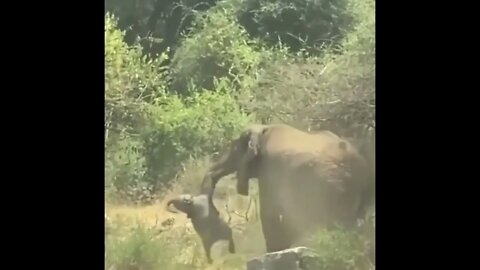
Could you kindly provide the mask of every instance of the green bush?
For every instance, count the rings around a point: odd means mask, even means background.
[[[112,268],[120,270],[141,269],[146,270],[169,269],[174,269],[174,262],[170,259],[176,255],[175,250],[164,243],[156,239],[154,231],[147,228],[140,223],[126,238],[122,239],[118,237],[108,237],[106,245],[106,265],[108,270]]]
[[[106,237],[106,260],[105,258],[106,269],[116,269],[120,270],[127,269],[158,270],[156,269],[169,270],[186,270],[209,269],[213,266],[207,263],[205,253],[199,237],[192,229],[186,226],[179,226],[161,231],[158,227],[149,228],[137,220],[136,226],[126,229],[126,225],[114,222],[111,232]],[[221,250],[220,246],[216,244],[212,249],[212,255],[214,262],[215,269],[236,270],[243,269],[245,264],[245,258],[237,254],[227,254],[226,257],[220,257]],[[227,248],[224,244],[225,253]]]
[[[375,33],[374,0],[348,0],[295,1],[291,2],[260,0],[229,0],[220,2],[206,12],[195,12],[194,24],[176,52],[169,67],[165,65],[166,54],[151,58],[144,57],[140,44],[134,42],[128,45],[124,42],[125,32],[118,30],[117,19],[107,13],[105,20],[105,115],[106,189],[109,198],[125,199],[136,201],[151,201],[160,187],[174,179],[185,162],[202,158],[218,150],[250,122],[285,122],[304,129],[328,129],[348,137],[368,138],[367,142],[362,144],[370,162],[374,165],[375,89]],[[303,51],[316,43],[295,43],[293,39],[286,42],[287,32],[296,35],[320,38],[334,38],[341,46],[326,46],[320,55],[287,52],[287,44],[291,49]],[[253,26],[237,20],[237,15],[245,15],[247,11],[253,14]],[[265,34],[265,39],[250,37],[244,27]],[[199,170],[190,176],[188,181],[192,186],[202,176]],[[150,1],[141,1],[137,9],[147,10],[152,8]],[[325,16],[312,16],[316,12],[327,12]],[[277,37],[281,37],[283,44],[271,46],[278,43]],[[289,15],[293,20],[284,23]],[[191,6],[196,1],[186,1]]]
[[[374,269],[374,264],[368,259],[368,247],[364,239],[358,234],[341,230],[321,230],[312,236],[309,240],[308,246],[312,248],[317,253],[318,257],[313,263],[318,270],[367,270]]]
[[[124,41],[128,44],[134,44],[138,39],[138,37],[144,38],[148,28],[148,22],[154,9],[156,0],[139,0],[135,1],[127,0],[105,0],[105,13],[114,14],[118,19],[118,28],[123,30],[126,32]]]
[[[145,158],[143,155],[143,146],[141,141],[130,138],[117,142],[115,146],[111,146],[107,152],[105,164],[107,198],[111,201],[119,201],[126,200],[137,203],[145,203],[152,202],[155,198],[153,191],[153,186],[143,181],[146,169]]]
[[[324,55],[317,57],[292,57],[276,60],[262,70],[255,85],[251,87],[253,98],[241,102],[245,110],[256,115],[257,121],[266,123],[277,122],[287,123],[302,129],[309,130],[328,129],[340,135],[350,138],[367,158],[371,171],[371,188],[374,189],[375,175],[375,72],[375,4],[373,0],[351,0],[350,5],[352,14],[356,22],[352,31],[348,33],[342,43],[342,49],[340,54],[326,50]],[[372,190],[371,197],[375,196]]]
[[[125,33],[117,29],[117,19],[111,15],[107,14],[105,18],[105,136],[106,144],[113,143],[118,139],[127,135],[137,135],[140,128],[144,125],[143,116],[146,104],[150,103],[155,97],[164,94],[166,73],[165,68],[161,66],[161,62],[167,57],[163,55],[155,59],[148,59],[142,55],[142,49],[138,44],[134,46],[128,46],[123,40]]]
[[[358,6],[357,11],[352,13],[358,22],[352,32],[348,34],[342,43],[343,49],[340,55],[328,53],[321,57],[295,58],[281,59],[272,63],[262,71],[259,77],[261,78],[253,88],[254,101],[244,104],[250,112],[255,112],[259,120],[266,122],[275,121],[286,122],[301,127],[315,130],[320,129],[329,129],[342,135],[353,137],[357,134],[373,129],[375,125],[374,105],[375,99],[375,76],[374,1],[370,0],[364,1],[352,0],[352,6]]]
[[[157,191],[158,184],[164,184],[173,179],[182,162],[190,157],[212,152],[218,150],[241,129],[246,125],[249,119],[241,110],[231,94],[231,80],[214,80],[214,90],[193,92],[190,97],[182,97],[164,92],[166,73],[159,63],[165,56],[150,61],[142,55],[140,46],[128,46],[122,41],[123,33],[116,29],[116,20],[107,14],[105,31],[106,43],[105,61],[106,65],[106,127],[106,182],[108,191],[120,198],[145,202],[153,199],[152,193]]]
[[[245,80],[249,80],[256,72],[261,62],[261,54],[256,43],[252,40],[248,38],[246,31],[236,22],[234,10],[231,2],[223,1],[204,13],[198,13],[192,27],[191,34],[183,41],[181,46],[177,50],[172,60],[172,74],[173,82],[172,89],[181,93],[185,93],[189,90],[200,89],[215,89],[214,83],[215,79],[227,78],[235,83],[231,85],[236,89],[240,88]]]
[[[241,8],[238,13],[240,23],[244,26],[251,36],[258,37],[271,46],[275,46],[280,42],[286,45],[293,51],[298,51],[316,47],[317,49],[338,44],[351,27],[353,18],[348,9],[348,0],[280,0],[243,0]]]
[[[315,114],[320,114],[324,116],[323,126],[352,137],[372,136],[375,128],[375,8],[375,1],[371,0],[362,1],[360,0],[352,0],[352,12],[358,22],[355,26],[353,31],[347,35],[343,45],[344,53],[326,63],[326,67],[322,77],[321,88],[331,96],[333,100],[337,100],[338,102],[317,108]]]
[[[218,151],[222,147],[250,122],[250,118],[242,112],[235,100],[225,89],[218,89],[213,91],[194,92],[191,96],[183,98],[174,95],[158,99],[156,105],[149,108],[149,122],[143,135],[145,149],[144,153],[148,170],[147,181],[157,184],[164,184],[171,180],[180,168],[181,163],[191,157],[196,157]]]
[[[146,122],[146,110],[151,102],[157,97],[164,95],[166,73],[165,68],[161,66],[161,61],[167,57],[163,55],[155,59],[148,59],[142,55],[142,50],[139,45],[129,46],[123,41],[125,33],[117,28],[117,19],[109,14],[105,15],[105,114],[106,190],[109,198],[116,197],[121,198],[126,197],[131,199],[135,198],[143,200],[151,188],[142,182],[144,171],[144,159],[141,155],[143,146],[138,138]]]
[[[129,45],[139,41],[142,45],[144,52],[151,54],[162,52],[167,48],[175,49],[181,41],[182,34],[188,31],[195,13],[199,11],[204,11],[215,4],[218,0],[139,0],[135,1],[129,0],[105,0],[105,10],[114,14],[119,18],[118,24],[119,28],[126,31],[125,40]]]

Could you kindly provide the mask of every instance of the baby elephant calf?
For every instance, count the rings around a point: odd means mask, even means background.
[[[220,218],[219,213],[208,196],[205,194],[195,196],[188,194],[183,194],[167,202],[167,209],[169,212],[178,213],[170,209],[170,205],[173,204],[175,208],[187,214],[187,216],[191,221],[195,230],[200,237],[207,257],[208,263],[212,263],[211,254],[211,248],[213,244],[220,240],[225,240],[229,241],[229,253],[235,253],[235,247],[232,235],[232,230],[224,220]]]

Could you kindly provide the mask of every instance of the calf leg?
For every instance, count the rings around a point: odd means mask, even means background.
[[[233,235],[232,230],[229,230],[229,235],[228,242],[229,240],[229,245],[228,249],[231,254],[235,253],[235,245],[233,239]]]
[[[213,261],[211,257],[211,248],[212,244],[211,241],[205,240],[207,239],[202,239],[202,242],[205,253],[207,258],[207,261],[210,265]]]

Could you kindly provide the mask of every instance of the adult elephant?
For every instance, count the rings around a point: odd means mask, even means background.
[[[338,223],[349,226],[354,225],[362,208],[363,194],[367,185],[368,173],[366,161],[352,144],[329,131],[308,133],[284,124],[260,125],[256,124],[251,126],[231,143],[229,151],[213,164],[203,179],[202,192],[213,192],[219,179],[231,173],[237,173],[237,193],[248,196],[250,178],[257,178],[259,187],[260,212],[263,234],[265,239],[267,252],[273,252],[288,248],[302,235],[308,230],[317,226],[330,226]]]

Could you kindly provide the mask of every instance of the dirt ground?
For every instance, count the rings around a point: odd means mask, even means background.
[[[217,242],[212,249],[212,256],[214,259],[214,263],[203,270],[222,269],[232,269],[224,266],[232,264],[231,260],[236,261],[241,260],[236,264],[244,264],[246,259],[250,257],[257,256],[263,253],[265,248],[260,223],[258,217],[258,206],[256,205],[255,196],[249,197],[243,196],[236,194],[235,186],[227,182],[217,188],[214,199],[214,203],[220,213],[222,218],[229,223],[233,230],[237,253],[233,255],[227,253],[228,243]],[[179,189],[170,192],[160,200],[151,205],[142,206],[122,205],[107,203],[105,207],[105,211],[108,218],[111,222],[124,224],[126,228],[134,227],[139,223],[143,224],[151,228],[162,228],[162,222],[173,219],[174,223],[169,225],[170,229],[177,227],[185,227],[193,229],[191,223],[183,213],[171,213],[166,210],[166,203],[171,199],[184,192]],[[243,217],[248,210],[248,221]],[[228,205],[228,212],[226,206],[226,205]]]

